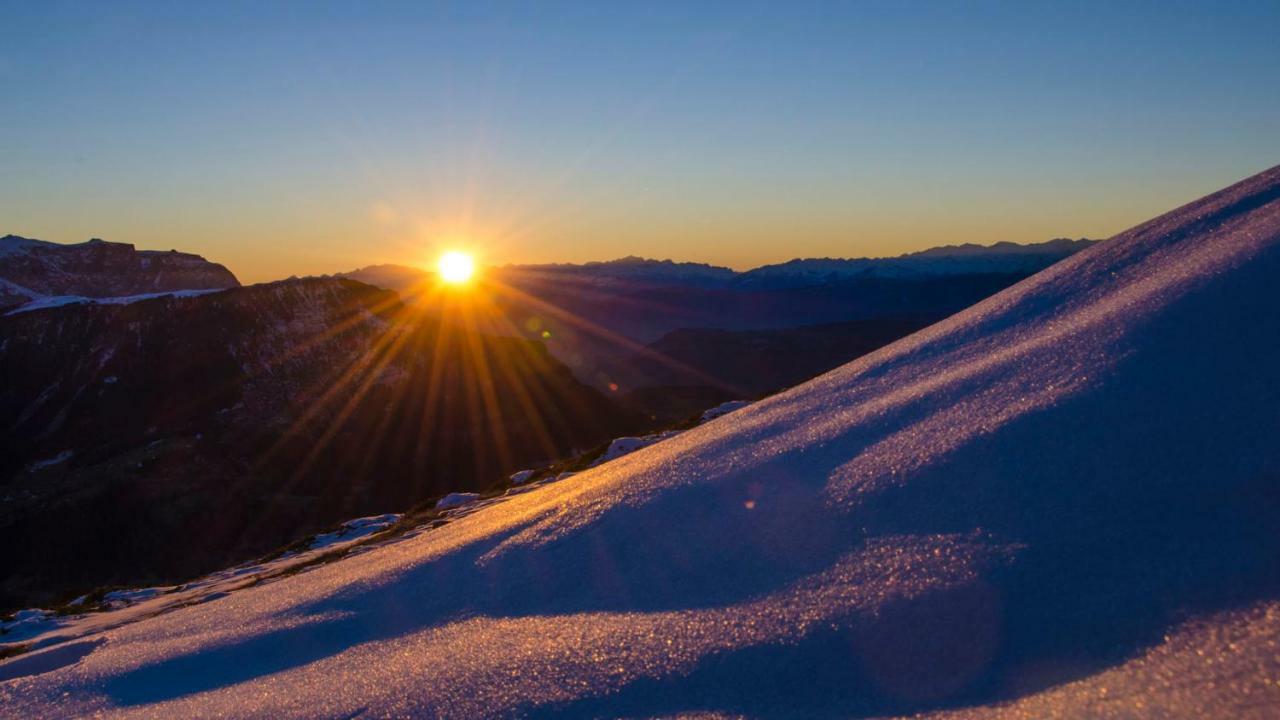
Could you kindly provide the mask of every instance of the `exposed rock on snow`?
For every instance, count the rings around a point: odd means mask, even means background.
[[[538,473],[538,469],[527,469],[516,472],[509,477],[509,481],[511,485],[516,486],[522,485],[530,481]]]
[[[439,500],[435,505],[436,509],[444,509],[453,508],[478,500],[481,496],[477,493],[450,493]]]
[[[592,463],[592,467],[611,461],[664,440],[678,435],[681,431],[665,431],[644,436],[636,437],[626,437],[618,438],[612,441],[601,456]]]
[[[700,422],[707,422],[748,406],[752,402],[743,400],[736,400],[723,403],[707,410],[701,415]]]
[[[349,543],[366,537],[394,525],[403,516],[398,513],[391,513],[346,521],[337,531],[316,535],[309,544],[309,548],[313,550],[331,548],[342,543]]]

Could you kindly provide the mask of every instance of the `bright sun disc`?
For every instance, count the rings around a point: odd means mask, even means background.
[[[438,261],[438,271],[441,278],[446,282],[453,284],[459,284],[467,282],[472,276],[474,272],[474,261],[470,256],[461,252],[451,251],[443,254]]]

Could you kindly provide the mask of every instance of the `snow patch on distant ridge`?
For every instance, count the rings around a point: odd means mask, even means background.
[[[165,297],[175,297],[179,298],[194,297],[222,291],[227,288],[214,288],[210,289],[197,289],[150,293],[118,297],[95,298],[79,296],[49,296],[41,297],[9,311],[5,315],[13,315],[26,312],[75,304],[90,304],[113,305],[129,304],[142,301]]]

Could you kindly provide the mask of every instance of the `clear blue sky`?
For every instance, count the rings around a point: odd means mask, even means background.
[[[930,3],[922,2],[540,3],[69,3],[0,1],[0,230],[68,243],[98,236],[151,248],[179,247],[225,262],[246,281],[351,268],[378,261],[426,262],[439,246],[473,246],[490,262],[604,259],[630,253],[747,266],[794,257],[883,255],[951,242],[1039,241],[1056,236],[1105,236],[1280,161],[1280,2]]]

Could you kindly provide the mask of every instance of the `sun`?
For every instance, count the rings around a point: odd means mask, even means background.
[[[449,251],[441,255],[437,264],[437,268],[440,278],[446,283],[458,285],[468,282],[473,276],[475,269],[474,259],[468,254],[456,251]]]

